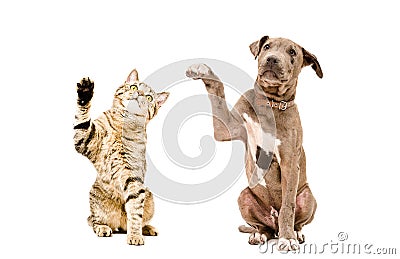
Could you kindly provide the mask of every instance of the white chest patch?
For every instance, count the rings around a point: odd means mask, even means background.
[[[279,165],[281,163],[281,159],[279,153],[279,147],[281,143],[282,142],[278,139],[275,139],[274,154],[276,155],[278,162]]]
[[[264,176],[268,169],[264,169],[260,168],[257,164],[257,147],[262,149],[267,154],[275,154],[279,164],[281,160],[279,153],[279,146],[282,142],[280,140],[275,138],[271,133],[267,133],[263,131],[261,125],[258,123],[253,121],[245,112],[243,115],[244,121],[244,125],[246,129],[247,133],[247,146],[250,152],[251,157],[255,166],[255,170],[251,174],[249,178],[249,187],[251,188],[259,184],[266,186]]]

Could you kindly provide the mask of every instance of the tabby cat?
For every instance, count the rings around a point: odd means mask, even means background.
[[[93,95],[94,83],[88,78],[84,78],[77,85],[78,98],[77,103],[78,107],[74,127],[74,141],[77,152],[87,157],[93,164],[97,171],[97,176],[90,192],[90,208],[91,214],[88,218],[88,222],[98,237],[106,237],[111,236],[113,231],[122,231],[127,233],[127,243],[133,245],[144,245],[143,235],[149,235],[154,236],[158,234],[157,230],[152,226],[148,224],[154,213],[154,203],[152,193],[144,185],[146,166],[145,154],[147,137],[146,130],[147,123],[156,115],[158,110],[170,94],[166,92],[156,93],[147,85],[139,80],[137,71],[133,70],[129,75],[123,85],[118,88],[114,96],[112,108],[103,113],[97,120],[91,120],[89,112]]]

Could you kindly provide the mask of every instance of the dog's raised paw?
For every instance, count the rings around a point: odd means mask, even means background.
[[[265,244],[267,242],[267,238],[265,234],[260,234],[259,232],[255,232],[251,234],[250,234],[248,242],[249,244],[254,245]]]
[[[215,80],[218,79],[215,75],[211,69],[211,68],[204,64],[192,64],[186,71],[186,76],[193,79],[211,79]]]
[[[278,250],[283,251],[293,251],[298,250],[300,249],[299,242],[295,239],[293,239],[279,238],[278,243]]]

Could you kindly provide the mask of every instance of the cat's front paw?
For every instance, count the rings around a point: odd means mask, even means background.
[[[127,243],[130,245],[135,245],[137,246],[144,245],[144,239],[142,235],[128,234],[127,237]]]
[[[92,99],[93,95],[94,83],[88,78],[83,78],[80,83],[77,83],[77,85],[78,101],[79,105],[85,105]]]

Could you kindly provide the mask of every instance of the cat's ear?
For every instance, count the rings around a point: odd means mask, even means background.
[[[169,92],[160,92],[162,93],[157,93],[156,96],[156,101],[157,107],[161,107],[164,104],[167,99],[169,95]]]
[[[131,84],[135,82],[135,81],[139,81],[138,73],[136,69],[133,69],[128,76],[126,80],[126,83]]]

